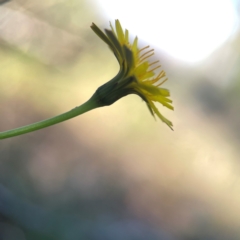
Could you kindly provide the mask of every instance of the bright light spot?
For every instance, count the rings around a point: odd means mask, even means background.
[[[230,36],[234,29],[237,22],[237,16],[231,1],[229,0],[172,0],[157,0],[137,1],[123,0],[119,1],[105,0],[99,0],[99,6],[103,9],[103,14],[112,20],[119,19],[123,27],[128,29],[131,34],[138,35],[140,39],[145,41],[152,45],[162,49],[176,58],[189,62],[194,62],[202,60],[205,58],[225,41]]]

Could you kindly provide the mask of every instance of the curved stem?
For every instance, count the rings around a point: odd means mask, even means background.
[[[35,123],[21,127],[14,129],[2,132],[0,132],[0,139],[3,139],[12,137],[38,130],[44,128],[48,127],[50,126],[64,121],[75,117],[93,109],[101,106],[98,102],[94,94],[89,100],[80,106],[77,107],[67,112],[49,119],[45,120]]]

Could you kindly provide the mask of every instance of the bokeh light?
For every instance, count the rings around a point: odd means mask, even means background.
[[[118,5],[115,1],[107,0],[98,0],[99,7],[102,9],[104,15],[112,20],[117,18],[121,19],[121,22],[130,29],[132,33],[137,35],[142,39],[160,48],[170,54],[174,57],[190,63],[202,60],[208,56],[225,41],[229,38],[236,28],[237,20],[237,15],[232,2],[229,0],[185,0],[181,1],[175,0],[161,0],[157,1],[153,0],[143,1],[132,1],[124,0]]]

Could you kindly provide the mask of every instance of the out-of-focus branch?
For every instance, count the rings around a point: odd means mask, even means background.
[[[1,5],[10,1],[11,0],[0,0],[0,5]]]
[[[91,240],[108,239],[129,240],[133,239],[146,240],[144,239],[155,240],[173,240],[173,238],[159,231],[157,231],[139,222],[140,221],[126,219],[122,221],[118,221],[104,217],[97,220],[91,221],[84,219],[79,215],[56,214],[36,205],[18,198],[9,190],[0,184],[0,214],[13,221],[23,228],[50,237],[50,239],[65,240],[93,239]]]
[[[55,222],[59,221],[55,215],[51,214],[45,210],[32,204],[28,202],[28,203],[18,198],[11,192],[7,189],[4,186],[0,185],[0,213],[9,219],[15,222],[21,226],[27,229],[43,233],[44,234],[50,234],[55,233],[56,229]]]
[[[43,19],[39,19],[34,15],[23,9],[25,8],[17,8],[17,3],[15,8],[8,7],[0,8],[0,38],[1,42],[5,42],[14,49],[20,50],[21,52],[38,60],[50,66],[55,66],[68,64],[75,60],[79,55],[84,44],[84,39],[75,34],[69,32],[65,29],[53,26]]]
[[[56,214],[45,209],[44,208],[18,198],[10,191],[6,188],[0,184],[0,214],[4,216],[26,230],[50,237],[51,239],[66,240],[73,240],[82,239],[82,237],[89,233],[94,226],[87,221],[82,222],[81,216],[77,215],[64,215]]]

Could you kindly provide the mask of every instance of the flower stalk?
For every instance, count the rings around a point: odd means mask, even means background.
[[[24,126],[14,129],[8,131],[0,132],[0,139],[3,139],[12,137],[24,134],[38,130],[44,128],[51,126],[70,119],[80,115],[84,113],[94,109],[95,108],[100,107],[96,98],[96,96],[93,96],[93,97],[83,104],[67,112],[57,116],[38,122],[28,125]]]

